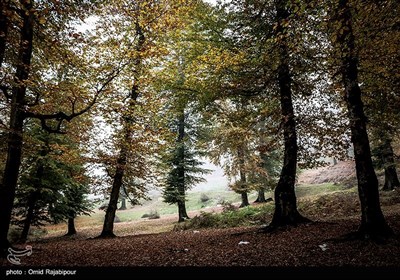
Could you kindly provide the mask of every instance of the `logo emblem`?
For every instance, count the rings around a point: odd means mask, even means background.
[[[27,245],[24,250],[15,250],[11,248],[8,249],[9,255],[8,253],[7,260],[11,263],[16,265],[20,265],[21,264],[20,259],[19,257],[26,256],[30,256],[32,253],[32,246],[28,245]]]

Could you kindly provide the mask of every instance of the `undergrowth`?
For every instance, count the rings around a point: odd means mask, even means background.
[[[249,206],[242,208],[238,208],[226,207],[223,212],[219,213],[212,213],[202,212],[198,215],[189,220],[182,223],[177,224],[174,228],[174,230],[186,230],[190,229],[213,228],[225,228],[241,226],[260,225],[265,224],[267,219],[271,215],[273,208],[273,203],[269,203],[259,206]]]

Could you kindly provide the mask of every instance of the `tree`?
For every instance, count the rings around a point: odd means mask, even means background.
[[[380,206],[378,186],[378,181],[373,166],[371,156],[369,140],[366,125],[366,117],[364,113],[363,103],[361,99],[362,93],[359,85],[358,76],[358,62],[359,58],[356,48],[356,40],[354,35],[352,22],[353,14],[349,0],[338,0],[336,3],[334,16],[333,20],[335,24],[335,33],[334,42],[340,56],[342,82],[344,89],[344,96],[348,111],[348,117],[350,121],[351,138],[354,148],[359,197],[361,204],[361,224],[357,234],[364,238],[371,238],[384,237],[393,234],[382,213]]]
[[[385,1],[378,3],[371,1],[366,1],[362,8],[357,10],[357,16],[353,23],[353,27],[357,43],[360,73],[359,78],[363,94],[363,98],[365,113],[368,118],[368,127],[374,162],[377,168],[384,169],[385,173],[385,182],[382,190],[391,190],[396,187],[400,186],[399,180],[397,175],[392,144],[398,136],[400,132],[400,114],[398,108],[400,104],[400,100],[398,95],[399,87],[398,76],[399,60],[400,56],[398,50],[398,46],[400,42],[400,31],[397,25],[399,5],[398,1]],[[380,64],[375,62],[380,60]]]
[[[28,144],[31,151],[24,159],[21,170],[21,175],[19,185],[16,194],[16,200],[14,204],[14,216],[13,223],[22,227],[20,241],[25,242],[28,236],[30,225],[41,226],[46,222],[57,223],[64,220],[69,220],[69,228],[68,233],[71,234],[76,231],[72,224],[73,219],[78,215],[83,214],[89,214],[91,205],[86,197],[89,191],[86,178],[82,165],[82,159],[77,150],[76,146],[65,135],[55,135],[41,130],[36,123],[26,131],[29,138]],[[25,152],[28,150],[26,146]]]
[[[127,159],[128,155],[128,149],[123,146],[129,145],[132,131],[131,130],[129,120],[124,125],[124,141],[123,145],[120,150],[118,158],[115,172],[113,176],[113,183],[111,192],[110,196],[110,200],[106,212],[106,214],[102,232],[100,237],[114,237],[113,229],[115,214],[117,207],[120,190],[123,183],[123,178]],[[129,98],[130,98],[129,107],[132,108],[134,107],[139,94],[136,87],[133,87]],[[130,119],[128,117],[126,120]]]
[[[114,237],[113,228],[114,219],[121,187],[125,188],[123,183],[136,179],[144,181],[152,179],[146,178],[153,169],[148,163],[153,160],[161,141],[162,136],[157,135],[156,123],[158,118],[158,107],[161,101],[154,91],[151,71],[157,58],[163,56],[163,34],[169,30],[180,26],[179,17],[174,18],[182,9],[186,9],[185,1],[144,1],[140,2],[120,1],[104,5],[113,10],[112,14],[102,15],[103,23],[114,28],[104,35],[111,54],[122,58],[128,68],[120,74],[114,95],[118,99],[106,104],[110,109],[109,115],[118,119],[119,123],[112,119],[107,120],[116,125],[115,143],[118,150],[118,155],[103,159],[108,162],[107,172],[112,178],[112,184],[109,204],[107,208],[102,232],[99,237]],[[135,189],[135,193],[143,193],[147,188],[141,187]],[[129,92],[126,96],[122,96],[121,92]],[[107,13],[104,8],[103,12]]]
[[[126,202],[126,196],[122,191],[120,195],[121,204],[120,208],[117,210],[125,210],[127,209]]]
[[[158,88],[165,100],[165,106],[161,108],[169,130],[166,136],[166,145],[164,153],[160,159],[160,170],[163,174],[163,191],[164,201],[171,204],[177,204],[180,222],[188,218],[186,207],[186,191],[198,183],[204,181],[202,175],[210,171],[201,167],[201,158],[204,157],[204,147],[202,142],[206,128],[202,123],[201,99],[198,93],[198,79],[194,78],[195,74],[193,70],[197,67],[196,60],[201,48],[198,44],[197,36],[202,37],[195,29],[198,23],[198,12],[206,5],[201,1],[190,1],[189,9],[184,12],[180,13],[181,28],[171,29],[167,34],[164,47],[168,50],[167,55],[162,58],[162,68],[155,72]]]
[[[22,7],[22,21],[20,45],[18,50],[20,60],[18,64],[15,77],[16,85],[12,91],[12,104],[11,108],[8,138],[7,140],[8,144],[7,159],[2,182],[0,186],[0,224],[1,228],[0,233],[0,245],[3,255],[9,247],[9,243],[7,237],[15,193],[21,159],[23,123],[24,118],[23,113],[23,109],[26,92],[26,86],[20,82],[28,79],[29,72],[28,68],[31,63],[33,35],[33,17],[30,11],[32,10],[32,3],[24,2],[21,3]],[[4,88],[2,88],[3,94],[8,93]]]
[[[93,206],[91,201],[88,200],[87,195],[90,191],[89,186],[86,182],[81,182],[74,180],[68,185],[66,190],[64,193],[64,198],[65,204],[60,204],[66,209],[62,212],[66,213],[63,215],[67,221],[67,236],[73,235],[77,233],[75,226],[75,218],[81,215],[90,215]],[[82,171],[79,171],[80,167],[78,167],[78,174]],[[75,176],[73,173],[71,175]]]
[[[295,185],[297,165],[297,154],[298,150],[295,118],[292,99],[292,84],[291,73],[289,64],[290,58],[290,54],[288,42],[288,37],[287,22],[289,21],[290,13],[288,9],[288,1],[284,0],[278,0],[275,2],[276,8],[276,36],[278,52],[278,59],[279,63],[277,71],[277,80],[279,88],[282,114],[282,124],[284,136],[284,160],[283,165],[278,183],[275,189],[275,208],[273,218],[269,226],[271,228],[296,224],[309,221],[305,218],[297,211],[297,203],[294,189]]]
[[[252,146],[254,134],[252,133],[251,112],[246,105],[241,103],[240,101],[234,102],[227,100],[222,101],[218,99],[218,102],[214,102],[212,108],[207,109],[212,111],[213,115],[210,121],[212,124],[210,134],[211,141],[207,143],[209,156],[213,163],[222,166],[225,174],[231,182],[229,187],[241,196],[241,202],[240,207],[244,207],[249,205],[248,194],[253,188],[249,181],[249,175],[253,172],[258,172],[253,170],[255,161],[254,154],[254,150]]]
[[[259,151],[260,149],[260,155],[261,161],[259,167],[263,171],[259,173],[252,173],[249,181],[257,186],[258,195],[254,203],[262,203],[267,202],[265,195],[265,191],[274,189],[276,185],[276,180],[279,176],[280,158],[280,154],[278,150],[268,152],[264,151],[265,146],[260,146]]]
[[[0,5],[0,12],[1,10],[0,17],[0,66],[1,68],[4,58],[5,54],[7,37],[8,33],[8,15],[7,15],[9,11],[9,1],[5,0],[7,1],[2,1]]]
[[[400,182],[397,174],[393,148],[392,147],[392,139],[388,135],[388,130],[383,131],[383,129],[377,129],[372,132],[371,142],[373,146],[371,153],[374,165],[380,169],[384,169],[384,178],[385,176],[384,184],[382,190],[389,191],[394,189],[400,187]]]
[[[169,144],[161,164],[166,173],[163,184],[164,185],[163,196],[166,203],[178,205],[178,222],[182,222],[189,218],[186,207],[186,191],[198,183],[206,181],[200,176],[211,171],[200,167],[203,163],[198,159],[204,155],[196,143],[202,137],[199,126],[195,125],[196,119],[196,115],[192,108],[197,99],[191,100],[191,94],[181,89],[185,82],[185,59],[180,53],[186,50],[178,50],[176,59],[177,63],[177,79],[165,88],[168,92],[171,101],[169,105],[171,106],[170,113],[172,120],[171,134],[176,137],[176,141]]]
[[[171,204],[177,204],[178,208],[178,222],[182,222],[186,219],[189,219],[186,208],[185,199],[186,201],[186,191],[196,184],[204,181],[201,175],[208,173],[208,170],[201,168],[202,163],[198,158],[202,155],[195,148],[193,144],[193,137],[185,132],[185,127],[189,126],[187,119],[189,114],[183,111],[178,114],[178,120],[176,123],[176,131],[177,137],[176,141],[165,155],[162,163],[167,172],[164,181],[163,197],[165,202]]]
[[[245,169],[244,149],[243,145],[239,145],[237,149],[237,155],[239,162],[239,180],[237,185],[233,188],[241,194],[241,197],[242,201],[240,206],[238,207],[244,207],[249,205],[248,197],[247,193],[248,189],[247,184],[247,178]]]
[[[7,61],[3,60],[2,69],[1,91],[8,105],[7,149],[7,157],[0,189],[0,244],[2,255],[6,254],[7,249],[10,245],[7,238],[21,161],[24,130],[24,121],[31,118],[40,120],[43,129],[53,132],[60,132],[63,128],[64,121],[69,121],[87,112],[95,103],[99,94],[105,91],[119,69],[113,68],[93,67],[85,64],[88,52],[93,53],[91,48],[84,49],[78,54],[75,49],[83,40],[75,31],[70,23],[81,15],[89,7],[86,1],[75,1],[59,3],[53,6],[53,1],[44,1],[38,2],[21,0],[14,2],[1,2],[8,3],[13,6],[2,10],[2,16],[6,15],[7,26],[12,28],[13,34],[3,38],[7,39],[6,49],[16,49],[17,56],[11,54]],[[60,63],[74,70],[74,75],[69,75],[61,84],[59,79],[65,67],[60,67]],[[19,40],[18,46],[15,42],[18,36]],[[69,32],[70,36],[65,36]]]
[[[134,77],[133,85],[128,97],[128,107],[123,118],[123,139],[116,164],[115,172],[113,176],[113,182],[110,196],[110,200],[107,208],[103,228],[100,237],[114,237],[113,229],[114,225],[115,213],[117,209],[117,206],[126,166],[129,150],[128,144],[130,145],[132,137],[132,124],[133,120],[132,115],[135,108],[140,93],[139,92],[138,77]],[[134,63],[137,73],[141,70],[139,68],[142,62],[139,54],[143,51],[145,41],[145,37],[139,22],[138,19],[135,25],[136,35],[138,39],[136,47],[139,56]]]
[[[385,163],[384,167],[385,175],[385,180],[383,188],[383,190],[394,190],[394,188],[399,188],[400,186],[400,182],[397,173],[396,166],[394,158],[394,154],[390,139],[386,139],[382,147],[383,150],[382,155],[383,158]]]

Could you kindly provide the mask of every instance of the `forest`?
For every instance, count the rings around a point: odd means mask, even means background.
[[[342,266],[399,268],[400,186],[396,166],[400,158],[400,2],[396,0],[207,0],[62,0],[0,0],[0,244],[2,267],[29,265],[36,267],[95,266],[101,267],[116,266],[239,266],[284,267]],[[174,214],[167,230],[140,234],[130,231],[120,237],[118,212],[128,208],[132,209],[155,198],[149,194],[156,189],[164,204],[173,206]],[[192,189],[204,181],[213,171],[205,167],[206,162],[219,166],[229,181],[227,188],[238,197],[237,203],[219,201],[217,213],[204,211],[210,198],[203,194],[200,198],[203,207],[194,215],[187,206]],[[354,172],[352,180],[325,179],[314,186],[304,185],[306,174],[320,170],[319,177],[332,175],[335,169],[345,165]],[[66,230],[60,237],[32,239],[32,232],[37,229],[48,229],[59,224]],[[80,226],[92,215],[101,216],[101,225],[92,226],[92,236],[82,235]],[[151,223],[160,223],[158,212]],[[316,197],[329,188],[329,195]],[[252,202],[252,193],[258,197]]]

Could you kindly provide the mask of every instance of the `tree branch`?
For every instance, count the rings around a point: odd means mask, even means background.
[[[11,96],[8,92],[9,88],[8,87],[4,85],[0,85],[0,89],[3,93],[6,98],[7,99],[11,99]]]
[[[45,114],[35,113],[27,111],[23,114],[25,118],[32,118],[40,120],[43,129],[51,133],[56,133],[65,134],[61,130],[62,123],[64,120],[69,122],[73,119],[89,111],[95,104],[97,100],[100,95],[111,82],[118,76],[121,71],[123,67],[127,65],[127,63],[123,64],[124,65],[119,65],[117,69],[113,70],[110,75],[103,83],[101,87],[97,89],[95,95],[93,99],[86,107],[76,113],[75,109],[76,105],[75,107],[76,102],[71,100],[72,106],[72,110],[71,114],[67,114],[61,111],[56,113],[50,114]],[[55,129],[50,127],[47,123],[47,120],[57,120],[57,124]]]

